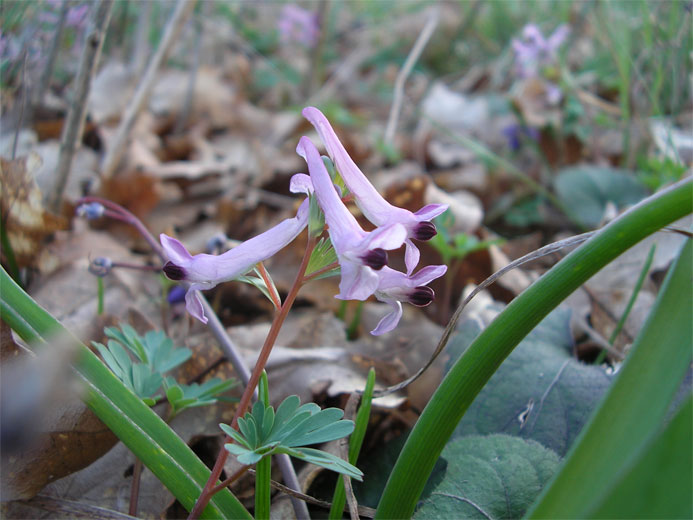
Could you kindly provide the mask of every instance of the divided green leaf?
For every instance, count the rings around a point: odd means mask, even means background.
[[[221,429],[234,440],[236,444],[225,444],[226,449],[237,457],[242,464],[254,464],[267,455],[284,453],[331,470],[348,475],[361,481],[363,473],[356,467],[341,459],[323,451],[303,446],[331,441],[347,436],[354,430],[353,421],[342,420],[343,411],[336,408],[321,410],[316,403],[308,403],[301,406],[298,396],[293,395],[286,398],[278,407],[276,413],[273,407],[266,405],[260,400],[254,404],[251,411],[238,420],[239,432],[225,424],[220,424]]]

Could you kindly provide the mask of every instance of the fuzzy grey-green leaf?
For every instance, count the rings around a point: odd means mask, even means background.
[[[422,502],[414,516],[415,519],[446,518],[514,519],[522,516],[558,467],[559,458],[555,453],[536,442],[506,435],[496,435],[486,436],[470,436],[458,438],[446,445],[441,456],[447,463],[443,479],[432,486],[427,485],[422,495]]]

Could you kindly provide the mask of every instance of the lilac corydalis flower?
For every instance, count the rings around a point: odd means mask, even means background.
[[[537,26],[533,24],[528,24],[523,30],[522,39],[513,39],[512,44],[515,55],[516,67],[516,72],[521,78],[535,77],[539,75],[540,68],[552,65],[556,60],[556,52],[565,40],[570,31],[568,25],[560,25],[549,38],[545,38]]]
[[[244,242],[219,256],[206,254],[191,255],[181,242],[164,234],[160,235],[161,244],[169,260],[164,266],[163,270],[167,277],[173,280],[190,282],[185,298],[187,311],[205,324],[208,320],[204,314],[202,303],[195,291],[210,289],[223,282],[232,280],[246,273],[256,264],[274,255],[295,239],[298,234],[306,227],[308,218],[308,202],[306,198],[299,208],[296,217],[286,219],[267,231]]]
[[[306,45],[308,47],[313,47],[318,39],[320,31],[317,14],[293,4],[287,4],[282,10],[278,24],[281,42],[285,44],[296,42]]]
[[[392,205],[382,197],[350,157],[341,143],[326,117],[316,107],[308,107],[303,110],[302,114],[315,128],[324,144],[328,154],[336,166],[347,188],[353,193],[356,203],[368,220],[377,226],[386,226],[398,223],[404,226],[407,234],[405,256],[405,262],[408,274],[411,274],[418,263],[420,256],[418,248],[413,244],[412,239],[421,240],[428,240],[436,235],[436,229],[431,220],[445,211],[448,206],[444,204],[430,204],[413,213],[408,210]]]
[[[424,267],[412,276],[408,276],[401,272],[385,267],[379,272],[379,281],[378,286],[374,294],[378,300],[388,304],[394,309],[380,320],[375,329],[371,331],[371,335],[381,335],[394,329],[400,321],[402,314],[402,307],[401,302],[406,302],[420,307],[429,305],[433,300],[435,295],[433,290],[426,285],[432,281],[444,275],[448,266],[442,265]]]
[[[371,296],[378,287],[379,279],[378,271],[384,268],[387,262],[387,250],[400,248],[406,238],[407,231],[403,225],[397,222],[382,226],[370,232],[365,232],[343,203],[335,188],[317,149],[307,137],[301,137],[296,152],[306,160],[310,174],[310,180],[304,175],[294,176],[291,187],[293,191],[309,191],[313,190],[324,213],[332,244],[339,260],[341,271],[340,292],[336,298],[347,299],[364,300]]]

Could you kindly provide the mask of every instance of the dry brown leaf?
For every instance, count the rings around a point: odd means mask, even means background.
[[[43,241],[56,230],[67,228],[67,222],[64,218],[51,214],[44,209],[42,195],[34,179],[34,173],[40,166],[40,159],[35,153],[12,161],[0,157],[0,208],[2,223],[6,228],[9,239],[17,264],[21,267],[32,266],[43,245]]]
[[[77,383],[70,368],[75,349],[70,339],[57,337],[52,339],[37,355],[29,355],[27,351],[2,367],[2,416],[3,440],[2,463],[2,500],[13,500],[30,498],[40,491],[46,484],[80,469],[88,465],[109,450],[117,440],[115,436],[79,398]]]

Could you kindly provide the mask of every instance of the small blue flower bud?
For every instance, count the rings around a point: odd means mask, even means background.
[[[89,203],[83,204],[77,207],[76,212],[77,216],[81,217],[85,217],[90,220],[94,219],[99,218],[104,214],[105,209],[103,205],[97,202],[93,202]]]
[[[98,277],[104,277],[110,273],[112,269],[112,262],[109,258],[103,257],[98,257],[91,261],[88,269],[90,273]]]

